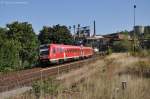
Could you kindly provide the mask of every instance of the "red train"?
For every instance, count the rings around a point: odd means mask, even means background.
[[[62,62],[74,59],[78,59],[91,57],[93,54],[93,48],[89,47],[77,46],[68,45],[58,44],[43,44],[45,45],[40,45],[40,49],[38,50],[40,50],[39,54],[39,58],[40,62],[44,63],[48,62],[53,63],[62,63]]]

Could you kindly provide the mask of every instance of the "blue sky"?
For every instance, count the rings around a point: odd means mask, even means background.
[[[131,30],[133,26],[133,1],[135,0],[0,0],[0,26],[3,27],[8,23],[10,23],[14,21],[19,21],[23,22],[26,21],[32,24],[34,29],[37,33],[41,30],[43,26],[50,26],[58,24],[70,26],[80,24],[83,26],[90,25],[92,30],[93,28],[93,20],[96,20],[96,30],[97,34],[105,34],[119,31],[124,30]],[[136,6],[137,4],[136,13],[136,25],[150,25],[150,0],[136,0]]]

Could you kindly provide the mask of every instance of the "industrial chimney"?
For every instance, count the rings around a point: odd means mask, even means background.
[[[95,19],[94,21],[94,30],[93,37],[96,36],[96,30]]]

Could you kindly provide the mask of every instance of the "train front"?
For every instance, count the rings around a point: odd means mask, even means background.
[[[40,63],[49,63],[50,57],[50,45],[48,44],[43,44],[45,45],[40,45],[39,50],[39,59]]]

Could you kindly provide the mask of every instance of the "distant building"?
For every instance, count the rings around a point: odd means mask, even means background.
[[[90,46],[94,48],[95,52],[96,50],[101,51],[105,51],[107,48],[107,44],[108,46],[109,39],[102,37],[104,36],[98,35],[94,35],[96,36],[88,37],[86,39],[86,46]]]
[[[112,40],[118,40],[131,39],[130,35],[128,35],[128,36],[120,32],[119,33],[115,33],[103,35],[104,38],[108,38]]]
[[[134,30],[137,35],[139,35],[144,33],[144,26],[136,26],[135,25]]]

